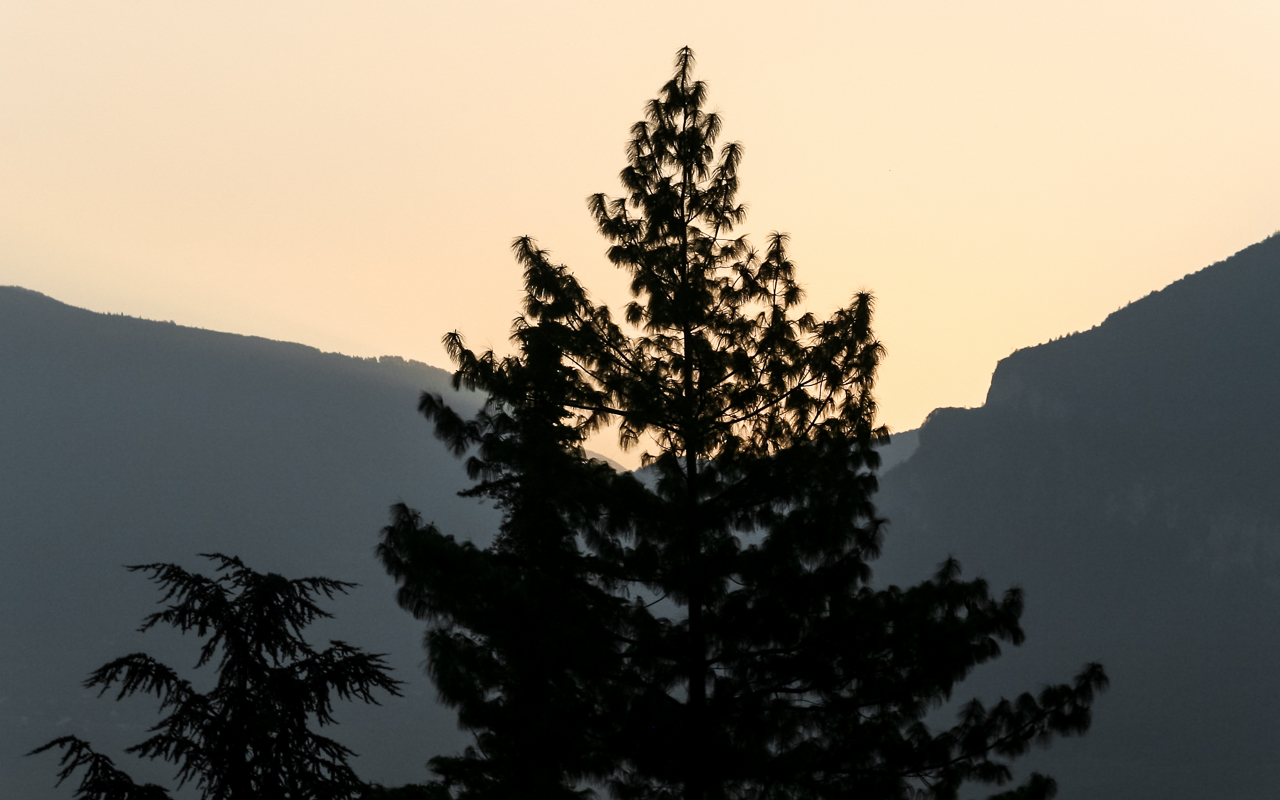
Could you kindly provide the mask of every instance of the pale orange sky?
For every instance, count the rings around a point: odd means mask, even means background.
[[[981,404],[995,363],[1014,350],[1096,324],[1117,308],[1280,229],[1280,3],[1274,2],[956,2],[830,3],[656,2],[506,3],[350,2],[17,2],[0,3],[0,284],[18,284],[82,307],[304,343],[353,355],[396,354],[447,367],[439,336],[457,327],[476,345],[502,346],[520,299],[520,274],[507,249],[514,236],[532,234],[605,300],[625,300],[624,281],[607,263],[584,202],[592,192],[617,193],[627,129],[665,80],[676,48],[692,45],[729,139],[746,144],[742,197],[752,208],[743,232],[788,231],[812,310],[827,312],[863,286],[879,296],[877,331],[889,349],[879,388],[883,421],[898,430],[916,427],[934,407]]]

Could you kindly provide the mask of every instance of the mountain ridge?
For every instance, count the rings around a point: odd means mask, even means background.
[[[1081,740],[1059,744],[1030,763],[1059,777],[1062,798],[1131,798],[1270,797],[1280,780],[1272,755],[1280,746],[1280,681],[1271,666],[1280,656],[1280,474],[1280,314],[1280,237],[1273,236],[1119,310],[1090,330],[1016,352],[996,365],[987,403],[975,409],[935,409],[919,431],[919,447],[910,458],[882,477],[878,508],[891,522],[877,576],[884,582],[911,582],[947,552],[998,588],[1018,584],[1026,589],[1028,643],[973,676],[977,692],[1007,691],[1023,679],[1062,680],[1087,660],[1101,660],[1113,678],[1112,690],[1097,703],[1094,729]]]
[[[158,599],[153,587],[120,565],[171,560],[195,571],[206,567],[196,553],[218,551],[241,556],[252,569],[295,577],[322,575],[362,584],[350,595],[325,605],[337,618],[317,627],[312,639],[339,638],[373,652],[386,652],[409,695],[380,707],[338,709],[337,739],[363,755],[353,765],[366,778],[394,784],[426,779],[426,759],[462,746],[451,714],[433,702],[434,690],[422,672],[421,625],[394,606],[394,587],[372,555],[390,504],[404,499],[460,537],[484,541],[496,524],[493,510],[455,496],[467,483],[462,467],[431,434],[431,426],[415,411],[421,390],[442,391],[464,413],[477,407],[474,393],[453,393],[445,371],[397,358],[359,359],[301,345],[78,309],[29,290],[0,289],[0,610],[0,641],[6,642],[0,680],[0,797],[66,798],[69,789],[53,790],[56,759],[19,757],[49,739],[74,731],[139,778],[172,786],[172,769],[122,755],[158,719],[150,704],[84,696],[79,684],[92,669],[127,652],[146,650],[187,675],[196,660],[189,637],[135,633]]]
[[[873,564],[877,583],[914,583],[950,553],[997,588],[1025,586],[1027,644],[974,673],[957,694],[988,697],[1069,678],[1087,660],[1101,660],[1112,674],[1114,688],[1097,702],[1094,731],[1033,756],[1030,765],[1059,777],[1062,798],[1193,800],[1205,796],[1270,797],[1280,777],[1272,755],[1280,746],[1280,678],[1274,675],[1280,636],[1280,439],[1280,314],[1280,237],[1271,237],[1119,310],[1090,330],[1017,351],[998,363],[983,407],[937,410],[887,452],[876,506],[890,520],[883,558]],[[76,695],[87,671],[126,651],[145,649],[184,671],[194,660],[190,641],[133,632],[157,599],[151,586],[113,565],[170,560],[199,570],[196,553],[216,549],[242,556],[252,568],[289,575],[318,574],[362,583],[354,595],[327,606],[338,616],[323,632],[389,656],[410,695],[378,709],[340,709],[336,738],[365,754],[354,763],[361,776],[391,784],[425,779],[428,756],[457,750],[466,741],[422,674],[421,625],[393,606],[393,586],[371,555],[389,504],[404,499],[447,532],[482,543],[496,526],[494,509],[454,495],[468,482],[415,409],[420,390],[441,391],[467,413],[479,398],[452,392],[446,371],[392,356],[366,360],[296,344],[79,309],[27,289],[0,286],[0,635],[7,646],[0,673],[0,795],[55,799],[53,762],[15,756],[65,732],[80,734],[142,778],[170,784],[167,767],[136,763],[119,753],[156,720],[152,707]]]

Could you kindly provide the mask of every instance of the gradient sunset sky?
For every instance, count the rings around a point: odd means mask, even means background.
[[[19,285],[86,308],[304,343],[353,355],[398,355],[448,367],[439,337],[455,327],[475,346],[503,347],[520,299],[520,273],[508,251],[511,238],[528,233],[575,271],[601,300],[625,301],[625,279],[607,263],[584,200],[592,192],[618,193],[627,131],[668,76],[676,49],[690,44],[725,125],[722,139],[745,143],[742,198],[752,208],[742,232],[788,231],[810,309],[825,314],[862,287],[878,295],[877,329],[889,352],[879,386],[883,422],[898,430],[913,428],[935,407],[981,405],[996,361],[1014,350],[1095,325],[1115,309],[1280,229],[1280,2],[879,2],[875,3],[531,2],[85,2],[0,2],[0,285]]]

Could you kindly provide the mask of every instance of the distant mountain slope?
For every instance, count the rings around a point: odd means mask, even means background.
[[[410,681],[410,696],[381,707],[340,709],[336,737],[362,754],[356,769],[367,778],[397,783],[426,779],[426,758],[462,743],[451,715],[434,704],[434,690],[421,672],[421,625],[395,607],[391,585],[372,556],[389,505],[402,498],[459,536],[482,536],[495,518],[491,509],[453,496],[466,483],[461,465],[431,437],[431,426],[414,411],[422,388],[450,393],[444,371],[395,358],[361,359],[322,353],[310,347],[83,311],[27,290],[0,287],[0,704],[0,797],[68,798],[72,787],[53,790],[56,757],[21,758],[21,754],[57,735],[74,732],[120,760],[133,773],[172,786],[168,766],[145,769],[119,751],[158,719],[152,701],[120,703],[87,695],[79,686],[90,670],[116,656],[143,649],[186,671],[195,661],[194,640],[134,630],[160,597],[152,585],[120,565],[165,560],[204,570],[200,552],[240,554],[251,567],[295,577],[316,573],[363,584],[355,594],[328,604],[337,621],[316,631],[316,641],[337,637],[375,652],[389,652],[399,678]]]
[[[997,366],[986,406],[938,411],[887,449],[878,509],[891,520],[878,582],[914,583],[950,552],[999,589],[1017,582],[1027,589],[1027,644],[975,673],[956,698],[1030,689],[1071,676],[1087,660],[1101,660],[1113,678],[1113,690],[1098,701],[1094,731],[1034,756],[1034,766],[1060,778],[1062,800],[1273,798],[1280,781],[1280,443],[1280,237],[1273,237],[1118,311],[1095,329],[1015,353]],[[115,755],[156,720],[153,704],[88,697],[78,686],[88,671],[114,656],[144,648],[182,668],[194,662],[193,640],[132,632],[158,598],[151,586],[119,565],[164,560],[201,568],[196,552],[239,553],[255,569],[356,580],[363,588],[329,606],[338,619],[317,634],[389,653],[411,695],[376,709],[340,709],[337,737],[363,754],[356,767],[364,777],[395,784],[424,778],[426,758],[464,743],[419,668],[421,626],[398,610],[371,552],[388,505],[402,498],[458,536],[483,539],[497,520],[492,508],[453,496],[466,478],[414,410],[420,389],[447,390],[445,372],[399,359],[355,359],[290,344],[82,311],[22,289],[0,288],[0,743],[0,797],[67,798],[69,787],[53,791],[54,757],[25,759],[18,755],[56,735],[74,731]],[[168,767],[145,769],[123,758],[137,776],[169,783]]]
[[[1028,642],[975,675],[972,685],[985,692],[1020,690],[1069,676],[1087,659],[1104,662],[1114,686],[1097,704],[1094,730],[1082,740],[1056,744],[1035,762],[1061,779],[1061,798],[1133,799],[1266,798],[1280,790],[1280,470],[1280,238],[1274,236],[1116,312],[1097,328],[1012,354],[997,366],[985,406],[975,409],[939,409],[921,426],[916,453],[883,476],[878,509],[892,520],[878,574],[882,582],[912,581],[948,552],[999,589],[1017,582],[1026,588]]]

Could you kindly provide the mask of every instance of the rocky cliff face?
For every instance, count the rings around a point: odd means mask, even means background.
[[[1120,310],[1092,330],[1015,353],[999,363],[983,408],[936,410],[919,431],[919,450],[883,478],[879,509],[893,521],[878,574],[886,582],[909,581],[950,552],[998,587],[1017,583],[1026,587],[1028,641],[1021,651],[975,675],[978,692],[1017,691],[1069,676],[1084,660],[1102,660],[1113,677],[1113,689],[1098,705],[1094,731],[1080,741],[1056,745],[1036,765],[1060,776],[1063,798],[1135,798],[1266,797],[1280,784],[1274,755],[1280,748],[1280,672],[1271,668],[1280,653],[1280,491],[1280,237],[1272,237]]]

